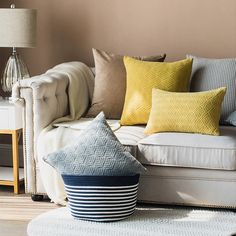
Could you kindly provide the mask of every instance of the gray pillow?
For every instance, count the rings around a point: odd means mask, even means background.
[[[191,80],[191,84],[190,91],[194,92],[212,90],[221,87],[227,87],[227,91],[222,105],[220,124],[226,124],[226,120],[231,113],[236,110],[236,58],[220,59],[215,59],[201,58],[193,56],[188,55],[187,57],[193,58],[193,62]]]
[[[236,126],[236,111],[235,111],[231,113],[226,120],[227,123],[231,125]]]
[[[104,113],[102,112],[97,116],[85,130],[81,132],[77,139],[74,143],[48,155],[42,159],[49,164],[62,174],[67,175],[86,175],[109,176],[121,176],[132,175],[144,172],[146,169],[128,152],[126,152],[122,144],[118,140],[109,126],[106,121]]]

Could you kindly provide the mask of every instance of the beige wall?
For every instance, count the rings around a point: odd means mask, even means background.
[[[34,8],[38,9],[38,43],[37,48],[21,50],[32,74],[36,74],[41,73],[50,67],[61,62],[75,60],[80,60],[93,65],[91,48],[94,47],[118,53],[139,55],[138,54],[146,55],[166,52],[169,60],[183,59],[186,53],[192,53],[200,56],[211,57],[236,57],[236,0],[14,0],[18,7]],[[0,54],[5,55],[7,50],[0,49]],[[13,1],[0,0],[6,4],[10,3]]]

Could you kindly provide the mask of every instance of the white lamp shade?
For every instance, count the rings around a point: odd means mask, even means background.
[[[0,47],[22,47],[31,48],[36,46],[36,29],[37,11],[34,9],[21,9],[13,8],[15,9],[7,8],[1,8],[0,11]]]

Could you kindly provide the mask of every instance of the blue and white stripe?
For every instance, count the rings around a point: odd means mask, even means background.
[[[67,176],[63,175],[63,179],[65,183],[65,186],[69,202],[69,206],[73,217],[85,220],[100,221],[115,221],[124,219],[131,215],[134,211],[136,206],[138,186],[139,175],[131,176],[113,176],[105,177],[110,180],[105,180],[104,176],[89,176],[87,181],[85,176],[74,176],[70,179],[71,176]],[[93,185],[84,185],[87,184],[93,183]]]

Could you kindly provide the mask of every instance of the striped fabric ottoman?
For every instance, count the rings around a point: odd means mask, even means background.
[[[139,174],[132,176],[88,176],[66,175],[62,175],[64,182],[68,198],[70,211],[73,217],[84,220],[97,221],[103,222],[116,221],[124,219],[132,215],[134,211],[136,206],[139,177]]]

